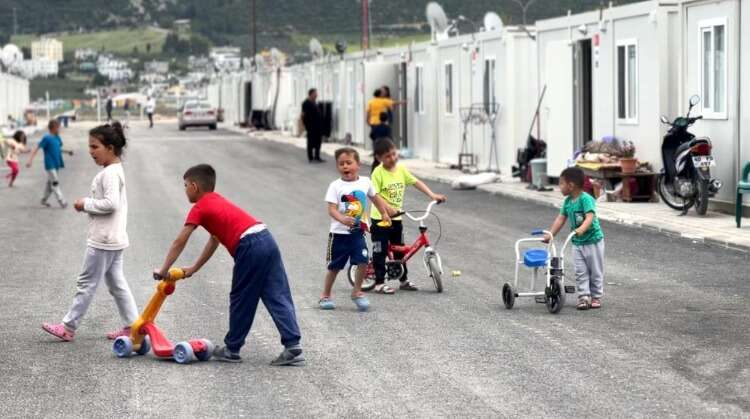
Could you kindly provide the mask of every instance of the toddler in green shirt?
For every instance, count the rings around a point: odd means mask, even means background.
[[[572,230],[577,234],[572,238],[576,283],[578,296],[577,309],[582,310],[601,308],[603,294],[604,272],[604,236],[596,212],[596,202],[594,198],[583,190],[584,174],[581,169],[573,167],[564,170],[559,177],[559,184],[561,192],[566,198],[557,217],[549,230],[553,235],[557,235],[568,219]],[[552,239],[548,235],[547,240]]]

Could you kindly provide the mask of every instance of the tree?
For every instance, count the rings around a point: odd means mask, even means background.
[[[132,51],[134,56],[139,54],[139,50],[138,46],[134,46]]]
[[[92,83],[94,87],[98,87],[105,86],[109,84],[109,79],[105,76],[97,72],[93,78]]]
[[[192,34],[190,40],[190,52],[194,55],[199,56],[203,55],[207,55],[210,49],[211,45],[210,41],[206,38],[200,35]]]
[[[147,43],[146,46],[146,52],[149,53],[151,52],[151,43]]]
[[[21,49],[24,59],[31,59],[31,51],[29,47],[22,47]]]

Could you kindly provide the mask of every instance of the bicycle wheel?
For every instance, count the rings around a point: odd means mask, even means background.
[[[373,289],[376,285],[375,280],[375,273],[373,265],[371,259],[367,266],[367,270],[362,285],[362,291],[369,291]],[[357,265],[350,265],[347,271],[347,275],[348,281],[353,288],[355,283],[355,279],[356,275]]]
[[[443,288],[442,279],[442,275],[437,258],[434,254],[428,257],[427,264],[437,292],[442,294]]]

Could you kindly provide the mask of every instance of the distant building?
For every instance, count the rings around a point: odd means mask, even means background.
[[[86,73],[92,73],[97,71],[97,66],[95,62],[86,61],[79,64],[79,71]]]
[[[158,61],[154,60],[149,62],[146,62],[144,66],[145,72],[158,74],[165,75],[169,72],[169,61]]]
[[[98,51],[92,48],[80,48],[75,50],[74,57],[76,61],[85,61],[89,60],[94,59],[98,56]]]
[[[143,83],[153,84],[160,83],[164,83],[168,80],[165,74],[149,72],[145,72],[140,75],[140,81]]]
[[[200,57],[190,56],[188,60],[188,66],[191,72],[196,72],[211,73],[213,70],[213,63],[211,59],[207,57],[203,56]]]
[[[59,63],[63,61],[63,43],[53,38],[48,38],[44,37],[31,43],[31,50],[32,60],[45,58]]]
[[[211,48],[209,55],[214,64],[214,67],[222,71],[239,71],[242,65],[241,50],[239,47],[223,46],[225,47],[217,47]]]
[[[45,78],[54,77],[59,73],[59,62],[45,58],[37,58],[39,59],[23,60],[15,63],[13,67],[13,72],[27,79]]]
[[[97,69],[98,73],[109,78],[112,82],[121,81],[127,81],[132,77],[133,73],[127,61],[115,58],[109,55],[100,55],[97,60]]]
[[[181,39],[186,39],[190,37],[191,33],[191,21],[188,19],[181,19],[173,21],[173,30],[176,35]]]

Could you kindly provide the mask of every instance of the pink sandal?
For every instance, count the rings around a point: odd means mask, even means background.
[[[591,303],[590,308],[594,309],[598,309],[601,308],[601,299],[597,298],[593,298],[591,301]]]
[[[69,330],[62,324],[55,324],[43,323],[42,328],[43,330],[60,339],[66,342],[70,342],[74,340],[75,332]]]
[[[106,336],[108,340],[114,340],[121,336],[130,336],[131,332],[131,328],[129,327],[124,327],[124,328],[109,332]]]

